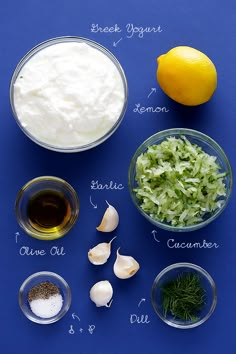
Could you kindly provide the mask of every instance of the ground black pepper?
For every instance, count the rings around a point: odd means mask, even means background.
[[[60,292],[57,286],[50,282],[46,281],[44,282],[42,282],[35,286],[31,288],[28,294],[28,301],[30,302],[37,299],[47,299],[51,296],[58,294],[60,294]]]

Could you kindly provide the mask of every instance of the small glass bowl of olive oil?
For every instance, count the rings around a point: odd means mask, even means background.
[[[77,194],[71,185],[62,179],[51,176],[43,176],[34,179],[25,184],[18,193],[15,204],[15,210],[18,223],[23,228],[26,233],[35,238],[43,240],[53,240],[64,236],[74,225],[77,220],[79,212],[79,200]]]

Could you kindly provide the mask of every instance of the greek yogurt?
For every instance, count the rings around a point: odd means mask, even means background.
[[[59,149],[78,148],[88,144],[92,144],[107,135],[120,118],[124,110],[126,97],[125,81],[115,63],[104,53],[98,49],[84,42],[73,42],[69,41],[52,44],[36,52],[22,67],[13,86],[13,101],[15,113],[23,130],[32,138],[42,145],[48,145]]]

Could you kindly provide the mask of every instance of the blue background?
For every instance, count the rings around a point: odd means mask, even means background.
[[[200,1],[179,0],[111,1],[53,0],[7,0],[0,3],[0,125],[0,164],[1,168],[0,179],[1,190],[0,207],[1,240],[0,257],[1,287],[1,314],[0,351],[5,354],[26,353],[95,354],[142,353],[182,354],[235,353],[235,262],[235,193],[223,214],[214,222],[204,229],[186,234],[173,234],[157,229],[159,243],[152,238],[153,226],[146,221],[133,206],[127,187],[127,170],[133,153],[143,140],[159,130],[174,127],[187,127],[199,130],[209,135],[223,147],[234,169],[236,156],[235,121],[236,114],[235,85],[236,70],[235,61],[236,46],[235,1],[204,0]],[[32,142],[18,129],[11,112],[9,98],[9,83],[16,64],[27,51],[40,42],[60,35],[76,35],[90,38],[104,45],[115,54],[126,72],[129,88],[129,99],[127,112],[121,125],[111,138],[95,149],[77,154],[63,154],[45,150]],[[212,317],[200,327],[185,331],[172,328],[166,325],[155,315],[150,302],[150,292],[153,280],[159,271],[168,265],[180,261],[188,261],[198,264],[208,270],[217,284],[218,304]],[[30,238],[18,227],[14,213],[14,203],[17,192],[28,180],[41,175],[53,175],[63,178],[73,185],[79,195],[81,206],[79,219],[75,227],[68,235],[56,242],[44,242]],[[195,108],[179,106],[163,94],[156,81],[156,57],[177,45],[190,45],[206,53],[214,62],[218,71],[218,87],[210,103]],[[24,317],[18,305],[18,291],[23,280],[31,274],[41,270],[54,271],[63,276],[71,286],[73,299],[71,309],[61,321],[49,326],[41,326],[33,323]],[[134,278],[124,281],[117,279],[112,273],[115,251],[120,245],[121,253],[134,256],[141,263],[141,269]],[[89,289],[96,281],[110,279],[114,289],[114,300],[111,308],[96,308],[89,298]],[[111,257],[106,265],[97,268],[91,265],[86,258],[88,249],[98,243],[110,239],[117,234]],[[99,223],[106,207],[105,199],[114,205],[120,213],[120,223],[118,229],[110,235],[99,234],[95,228]],[[182,241],[200,242],[204,239],[221,245],[216,249],[169,250],[165,242],[170,238]],[[54,245],[65,248],[66,256],[27,257],[18,255],[20,247],[27,246],[31,248],[48,250]],[[132,23],[138,26],[161,26],[162,32],[128,39],[124,30],[127,23]],[[124,184],[124,189],[120,191],[95,191],[90,188],[91,180],[99,180],[102,184],[112,181]],[[136,103],[146,106],[166,106],[170,112],[155,114],[148,113],[141,115],[133,112]],[[124,32],[111,34],[91,33],[90,28],[94,22],[103,27],[118,24]],[[147,314],[150,324],[130,324],[129,317],[133,314]],[[89,325],[96,325],[93,334],[88,332]],[[98,208],[94,209],[89,201],[90,196]],[[68,334],[71,324],[75,331],[74,335]],[[148,98],[152,88],[158,90]],[[15,236],[16,231],[20,233],[17,244]],[[74,312],[81,320],[71,318]],[[122,37],[116,48],[112,45]],[[139,302],[143,298],[147,299],[138,307]]]

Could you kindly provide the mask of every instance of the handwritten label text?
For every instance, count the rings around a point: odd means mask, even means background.
[[[134,113],[137,113],[141,115],[145,113],[168,113],[169,111],[169,109],[165,107],[160,107],[158,106],[154,107],[148,106],[150,107],[141,106],[140,102],[139,104],[138,102],[136,105],[135,103],[135,108],[133,110]]]
[[[134,313],[129,315],[129,321],[131,325],[136,324],[141,325],[148,324],[150,323],[149,316],[146,314],[140,314]],[[137,307],[140,309],[141,305],[145,304],[146,300],[145,298],[141,298],[139,302],[138,303]]]
[[[118,33],[122,32],[122,29],[116,24],[110,27],[102,27],[97,24],[92,24],[90,29],[92,33]]]
[[[152,33],[156,34],[157,33],[161,33],[163,30],[160,25],[156,26],[148,26],[144,27],[142,26],[138,26],[132,23],[127,23],[123,29],[117,24],[111,26],[107,26],[103,27],[98,24],[91,24],[90,32],[95,33],[104,33],[108,34],[113,33],[118,33],[125,32],[126,34],[126,38],[130,39],[136,36],[141,39],[145,36],[144,35]]]
[[[99,180],[92,180],[91,183],[90,188],[93,190],[123,190],[124,188],[124,186],[120,183],[115,182],[111,181],[110,181],[107,183],[100,183]]]
[[[70,326],[68,332],[70,335],[74,335],[77,331],[80,334],[88,332],[91,336],[94,332],[96,327],[94,324],[89,324],[86,332],[86,329],[87,328],[81,327],[81,321],[79,316],[74,313],[72,313],[72,318],[74,321],[75,319],[74,324],[70,324]]]
[[[175,239],[171,238],[173,239],[168,239],[167,243],[167,247],[173,249],[182,249],[186,248],[190,249],[195,248],[200,249],[204,249],[219,248],[219,246],[217,243],[207,242],[205,239],[200,242],[176,242]]]
[[[22,246],[19,250],[19,254],[22,256],[44,256],[48,254],[52,256],[62,256],[66,255],[66,253],[64,249],[64,247],[52,246],[48,252],[44,249],[34,249],[27,246]]]
[[[150,323],[150,321],[148,317],[148,315],[143,315],[143,314],[138,316],[137,314],[131,314],[130,317],[130,323],[132,324],[136,323],[139,324],[146,324]]]

